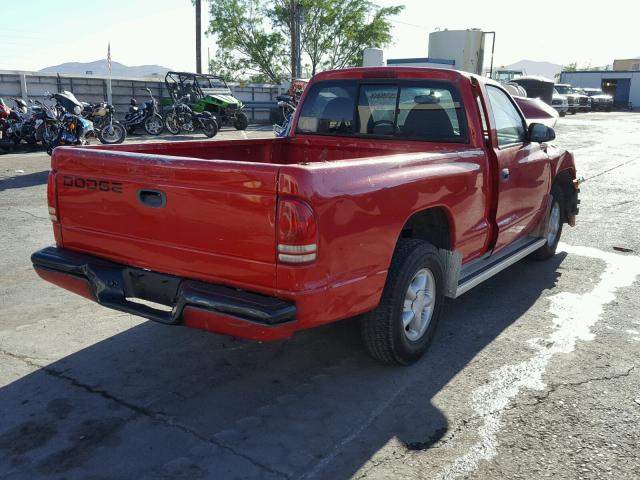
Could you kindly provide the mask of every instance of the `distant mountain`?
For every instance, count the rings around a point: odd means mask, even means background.
[[[85,74],[89,71],[92,75],[101,76],[106,76],[109,74],[106,59],[90,62],[71,62],[45,68],[40,70],[40,72],[67,74]],[[114,61],[112,63],[112,75],[116,77],[148,77],[154,74],[163,77],[170,68],[156,65],[127,66]]]
[[[520,61],[509,65],[505,68],[512,69],[520,69],[525,71],[526,75],[538,75],[546,77],[553,80],[556,74],[560,73],[562,69],[562,65],[541,61],[522,60]]]

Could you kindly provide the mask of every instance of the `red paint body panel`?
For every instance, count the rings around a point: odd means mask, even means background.
[[[320,73],[311,83],[332,79],[393,78],[436,79],[455,83],[464,102],[469,141],[465,144],[295,134],[285,139],[179,142],[55,149],[52,162],[58,223],[54,224],[58,246],[120,263],[178,276],[231,286],[294,301],[297,310],[295,322],[278,326],[260,325],[187,306],[182,320],[187,326],[258,340],[273,340],[291,335],[294,331],[354,316],[377,307],[398,237],[410,216],[428,208],[441,208],[449,222],[451,249],[460,252],[465,263],[532,231],[540,217],[552,178],[560,169],[575,172],[571,155],[551,148],[546,154],[537,144],[499,153],[485,139],[476,96],[484,103],[483,84],[489,81],[455,71],[409,68],[379,69],[373,68]],[[281,198],[294,198],[311,207],[318,231],[317,260],[302,266],[277,262],[277,205]],[[138,196],[140,190],[161,191],[167,202],[158,209],[142,203]],[[498,173],[504,161],[516,170],[509,186],[498,185]],[[489,107],[485,105],[489,140],[495,140],[495,130]],[[69,288],[51,277],[46,279]]]

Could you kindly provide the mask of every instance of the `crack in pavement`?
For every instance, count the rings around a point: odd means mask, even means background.
[[[607,376],[589,378],[581,381],[573,382],[563,382],[551,384],[547,390],[540,395],[534,395],[535,403],[529,404],[519,402],[517,405],[525,407],[530,406],[536,406],[543,403],[546,400],[561,387],[569,387],[580,386],[588,383],[604,381],[627,377],[635,370],[635,365],[633,365],[624,372]]]
[[[263,470],[288,480],[291,478],[285,473],[270,467],[241,452],[236,451],[235,449],[221,442],[206,436],[186,425],[176,421],[171,417],[148,409],[132,403],[113,395],[106,391],[81,382],[66,373],[48,366],[39,364],[30,357],[0,349],[0,354],[16,359],[25,363],[30,366],[40,369],[49,375],[59,379],[64,380],[73,386],[81,389],[88,393],[100,396],[105,399],[113,402],[140,415],[161,423],[168,427],[177,429],[192,436],[198,440],[227,451],[236,456],[244,459],[253,465]]]
[[[14,208],[14,210],[31,216],[38,219],[43,220],[50,220],[49,218],[36,215],[24,210],[18,208]]]

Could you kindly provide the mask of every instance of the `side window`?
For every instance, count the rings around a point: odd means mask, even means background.
[[[336,134],[352,134],[354,125],[355,95],[356,97],[357,84],[341,84],[337,82],[328,82],[315,84],[308,94],[302,108],[298,122],[297,132],[305,133]]]
[[[491,85],[487,85],[487,90],[492,109],[497,132],[498,145],[501,146],[519,143],[523,143],[525,139],[525,128],[522,118],[507,95],[501,90]]]

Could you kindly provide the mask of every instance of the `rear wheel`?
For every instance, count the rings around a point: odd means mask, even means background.
[[[167,129],[171,134],[176,135],[180,133],[180,124],[178,116],[175,112],[171,112],[165,116],[165,125]]]
[[[370,354],[376,359],[384,363],[402,365],[408,365],[418,360],[428,348],[441,315],[444,301],[443,290],[443,267],[437,249],[427,242],[413,239],[400,239],[395,250],[379,306],[374,310],[362,316],[361,321],[362,338]]]
[[[245,130],[248,126],[248,119],[247,115],[243,112],[239,112],[236,116],[235,122],[234,123],[234,127],[238,130]]]
[[[549,218],[549,223],[546,243],[541,247],[530,255],[531,258],[537,260],[545,260],[554,256],[562,233],[563,209],[563,199],[562,190],[558,185],[554,185],[551,190],[551,207],[548,214]]]
[[[150,116],[144,120],[143,127],[146,132],[150,135],[154,135],[154,136],[158,135],[162,132],[164,128],[163,121],[162,117],[157,113]]]

